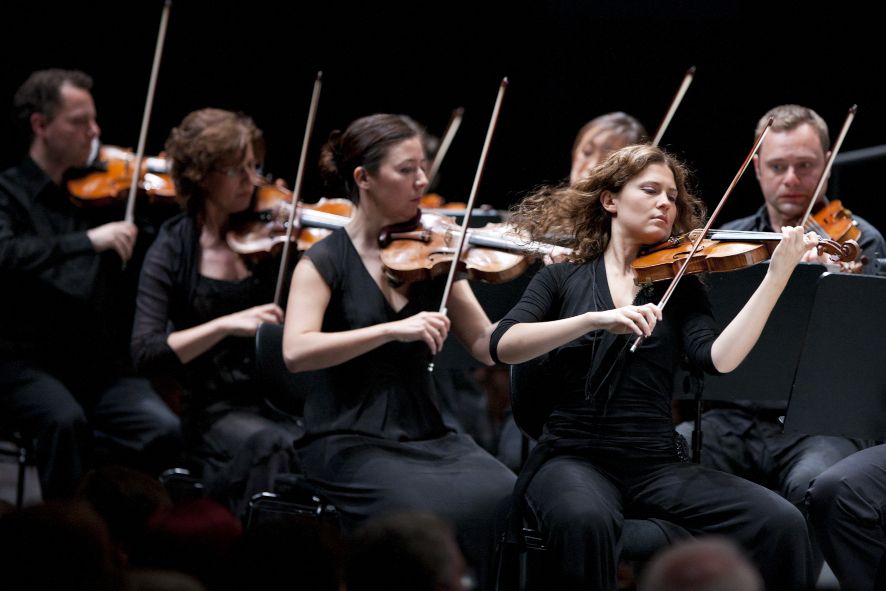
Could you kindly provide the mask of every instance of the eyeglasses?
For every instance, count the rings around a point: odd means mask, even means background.
[[[243,175],[250,179],[261,175],[261,166],[254,162],[250,162],[226,167],[219,167],[213,168],[213,170],[231,179],[239,177]]]

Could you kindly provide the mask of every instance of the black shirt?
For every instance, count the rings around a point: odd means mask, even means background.
[[[696,277],[685,277],[670,299],[652,335],[644,340],[634,354],[627,350],[634,339],[600,330],[593,331],[559,347],[549,354],[550,374],[556,376],[559,392],[552,386],[551,391],[538,394],[557,398],[554,409],[546,424],[543,439],[580,439],[600,448],[628,450],[635,455],[669,455],[673,453],[673,428],[670,404],[674,371],[684,351],[691,362],[710,373],[716,373],[711,358],[711,348],[718,331],[711,314],[705,288]],[[499,324],[492,337],[490,347],[495,359],[499,340],[516,323],[547,321],[573,317],[587,312],[614,309],[604,263],[601,257],[586,264],[561,263],[547,266],[534,277],[521,300]],[[668,283],[664,282],[640,291],[634,303],[658,302]]]
[[[0,174],[0,285],[0,353],[29,358],[49,367],[64,367],[81,372],[102,367],[120,366],[126,358],[125,349],[117,348],[121,303],[114,292],[122,272],[121,260],[112,252],[97,254],[87,235],[87,230],[109,220],[101,219],[107,212],[82,209],[73,204],[66,189],[54,183],[32,159],[26,158],[21,164]]]
[[[199,226],[191,215],[181,214],[164,223],[157,237],[146,254],[139,281],[131,349],[136,368],[148,374],[164,374],[177,376],[192,396],[188,402],[195,407],[204,407],[213,401],[226,400],[237,404],[258,400],[255,385],[255,338],[228,336],[185,366],[167,343],[169,333],[194,327],[219,317],[273,301],[279,262],[279,257],[267,257],[251,267],[251,275],[239,281],[227,281],[212,279],[199,274]]]

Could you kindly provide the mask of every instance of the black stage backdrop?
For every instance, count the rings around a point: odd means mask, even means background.
[[[294,2],[262,0],[234,3],[179,0],[173,5],[147,143],[147,154],[158,154],[170,129],[189,111],[208,106],[244,111],[265,131],[269,149],[266,170],[293,183],[313,80],[318,69],[324,72],[324,85],[303,196],[310,202],[325,193],[315,165],[323,138],[360,115],[383,111],[409,114],[440,136],[454,108],[465,107],[464,121],[441,170],[439,192],[450,201],[467,199],[500,79],[505,75],[511,80],[477,200],[503,209],[537,184],[560,181],[568,175],[570,149],[576,130],[592,116],[622,109],[638,117],[654,133],[688,66],[696,65],[698,72],[662,143],[687,161],[696,174],[698,191],[710,207],[717,202],[752,144],[755,122],[769,107],[789,101],[811,106],[827,120],[835,137],[850,106],[856,102],[860,110],[842,151],[886,144],[886,90],[882,81],[886,59],[877,17],[853,11],[845,2],[832,3],[827,14],[810,16],[802,3],[790,7],[728,0],[489,2]],[[0,167],[14,163],[24,148],[14,139],[11,103],[14,90],[32,70],[49,67],[79,68],[93,75],[103,141],[133,148],[137,142],[162,2],[5,2],[2,8],[2,62]],[[832,186],[848,207],[886,230],[882,160],[839,168]],[[762,201],[750,170],[722,214],[723,221],[751,213]]]

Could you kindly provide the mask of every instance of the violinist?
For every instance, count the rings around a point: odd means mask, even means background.
[[[296,419],[269,406],[255,384],[255,332],[260,323],[282,323],[284,311],[272,302],[279,261],[268,257],[251,265],[231,250],[225,238],[233,216],[249,209],[257,179],[257,166],[265,154],[262,133],[248,116],[217,109],[201,109],[188,114],[170,134],[166,146],[176,191],[186,211],[165,222],[145,258],[139,282],[131,350],[138,369],[150,374],[174,376],[184,388],[185,404],[183,417],[188,455],[196,460],[206,487],[238,513],[243,507],[244,499],[228,493],[251,477],[247,472],[253,462],[236,463],[237,453],[254,437],[274,445],[290,445],[301,432]],[[254,453],[271,452],[262,448]]]
[[[0,296],[0,423],[36,439],[38,469],[44,498],[57,498],[73,494],[81,473],[93,464],[93,430],[101,431],[112,452],[111,459],[155,472],[174,465],[181,442],[179,420],[145,380],[132,377],[126,345],[129,309],[120,303],[132,301],[120,295],[121,263],[131,258],[137,227],[123,221],[104,221],[72,204],[63,181],[68,170],[86,164],[93,139],[99,135],[90,77],[79,71],[51,69],[33,72],[15,94],[14,105],[30,146],[22,163],[0,174],[0,282],[5,288]]]
[[[805,512],[805,493],[811,481],[831,465],[863,447],[863,442],[845,437],[782,433],[782,424],[779,418],[785,414],[786,402],[759,403],[722,403],[704,413],[702,420],[703,444],[701,458],[703,465],[741,476],[770,487]],[[770,117],[774,117],[773,125],[754,158],[754,168],[765,202],[754,215],[723,224],[723,229],[769,231],[786,224],[797,224],[805,212],[824,168],[830,144],[827,125],[814,110],[798,105],[781,105],[772,109],[761,118],[757,128],[758,133]],[[862,234],[858,245],[872,261],[875,252],[884,253],[886,248],[882,235],[871,224],[854,215]],[[691,438],[692,424],[686,421],[678,428],[687,438]],[[806,260],[816,260],[812,252]]]
[[[648,135],[644,126],[634,117],[626,113],[618,111],[598,116],[587,123],[577,133],[572,150],[572,161],[569,182],[574,183],[589,174],[594,167],[608,156],[611,152],[629,145],[648,141]]]
[[[648,141],[648,133],[640,121],[625,112],[618,111],[608,113],[595,117],[581,127],[576,135],[571,152],[571,165],[569,184],[573,184],[585,177],[613,151],[630,145]],[[523,460],[522,436],[510,413],[504,421],[500,433],[497,458],[512,468],[518,471]],[[571,219],[560,223],[551,224],[551,234],[568,234],[571,230]],[[567,259],[564,255],[544,258],[546,262],[561,262]],[[536,442],[530,441],[528,445],[533,446]]]
[[[466,559],[477,572],[481,588],[490,588],[497,508],[509,498],[515,475],[482,449],[469,436],[458,434],[443,424],[427,362],[439,352],[451,328],[469,353],[487,366],[491,361],[487,347],[492,325],[464,279],[454,282],[448,304],[451,318],[438,312],[445,278],[402,284],[388,280],[381,263],[378,237],[383,228],[412,219],[428,183],[420,129],[409,119],[400,115],[378,114],[354,120],[344,132],[333,132],[323,150],[321,164],[325,173],[338,179],[357,206],[350,222],[310,248],[295,269],[284,333],[284,358],[291,371],[323,370],[326,391],[309,393],[305,405],[306,436],[297,446],[305,474],[336,506],[347,529],[372,516],[394,510],[429,510],[451,521]]]
[[[553,409],[544,426],[544,432],[521,473],[515,492],[514,507],[529,507],[552,555],[551,588],[615,590],[619,538],[625,514],[666,519],[694,534],[716,534],[732,538],[746,550],[771,589],[808,589],[811,582],[810,547],[803,515],[777,494],[743,479],[688,462],[685,443],[673,430],[670,404],[673,376],[681,350],[708,373],[734,370],[751,349],[798,261],[819,242],[814,234],[804,235],[801,228],[785,228],[766,277],[734,322],[718,333],[702,283],[694,275],[683,278],[664,312],[657,305],[666,285],[639,290],[631,263],[643,247],[700,226],[702,203],[687,191],[687,170],[669,154],[652,145],[637,145],[615,151],[588,176],[571,186],[545,189],[522,200],[511,220],[531,236],[542,236],[564,207],[575,219],[574,261],[548,265],[536,274],[520,302],[501,320],[491,338],[490,351],[495,360],[515,365],[546,355],[549,373],[557,379],[542,395],[550,398]],[[635,337],[645,337],[635,354],[627,350]]]

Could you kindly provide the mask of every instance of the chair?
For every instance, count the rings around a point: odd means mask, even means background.
[[[26,470],[29,464],[33,464],[33,453],[34,445],[32,441],[25,437],[19,431],[0,431],[0,455],[15,458],[17,466],[15,505],[17,509],[21,509],[24,502],[26,478]]]
[[[181,467],[175,467],[165,470],[160,474],[159,479],[169,495],[174,502],[179,502],[188,500],[192,500],[205,497],[206,493],[204,485],[201,479],[193,475],[189,469]]]
[[[275,479],[273,492],[267,491],[257,493],[251,497],[248,507],[245,526],[246,530],[254,529],[265,522],[292,519],[316,519],[325,520],[338,526],[338,514],[336,508],[318,491],[307,482],[303,475],[295,474],[281,474]]]
[[[265,397],[265,402],[273,409],[295,418],[299,425],[303,424],[301,418],[306,396],[320,384],[320,372],[309,372],[291,373],[286,366],[282,354],[283,326],[278,324],[261,323],[256,331],[256,376]],[[271,490],[259,492],[251,496],[246,512],[246,529],[253,528],[263,522],[278,519],[309,518],[333,519],[337,522],[337,513],[334,506],[308,484],[304,476],[296,473],[279,473],[274,476]]]
[[[309,392],[318,387],[320,372],[313,371],[296,373],[290,372],[285,364],[282,352],[283,324],[261,323],[256,332],[256,373],[257,379],[265,395],[265,402],[275,410],[299,418],[303,415],[304,401]]]
[[[523,434],[523,451],[527,453],[530,440],[537,440],[542,432],[543,426],[553,410],[556,400],[554,396],[537,394],[542,393],[547,394],[556,389],[556,377],[549,372],[546,355],[521,364],[511,365],[510,370],[510,386],[511,406],[514,419]],[[681,527],[661,519],[627,518],[623,524],[621,561],[645,562],[657,551],[679,539],[691,537],[689,533]],[[530,515],[525,521],[519,546],[522,553],[545,551],[544,536],[530,520]],[[513,582],[498,585],[500,589],[513,588],[527,589],[535,587],[527,579],[526,556],[521,556],[520,572],[515,587]],[[499,556],[500,579],[502,574],[504,556]]]

